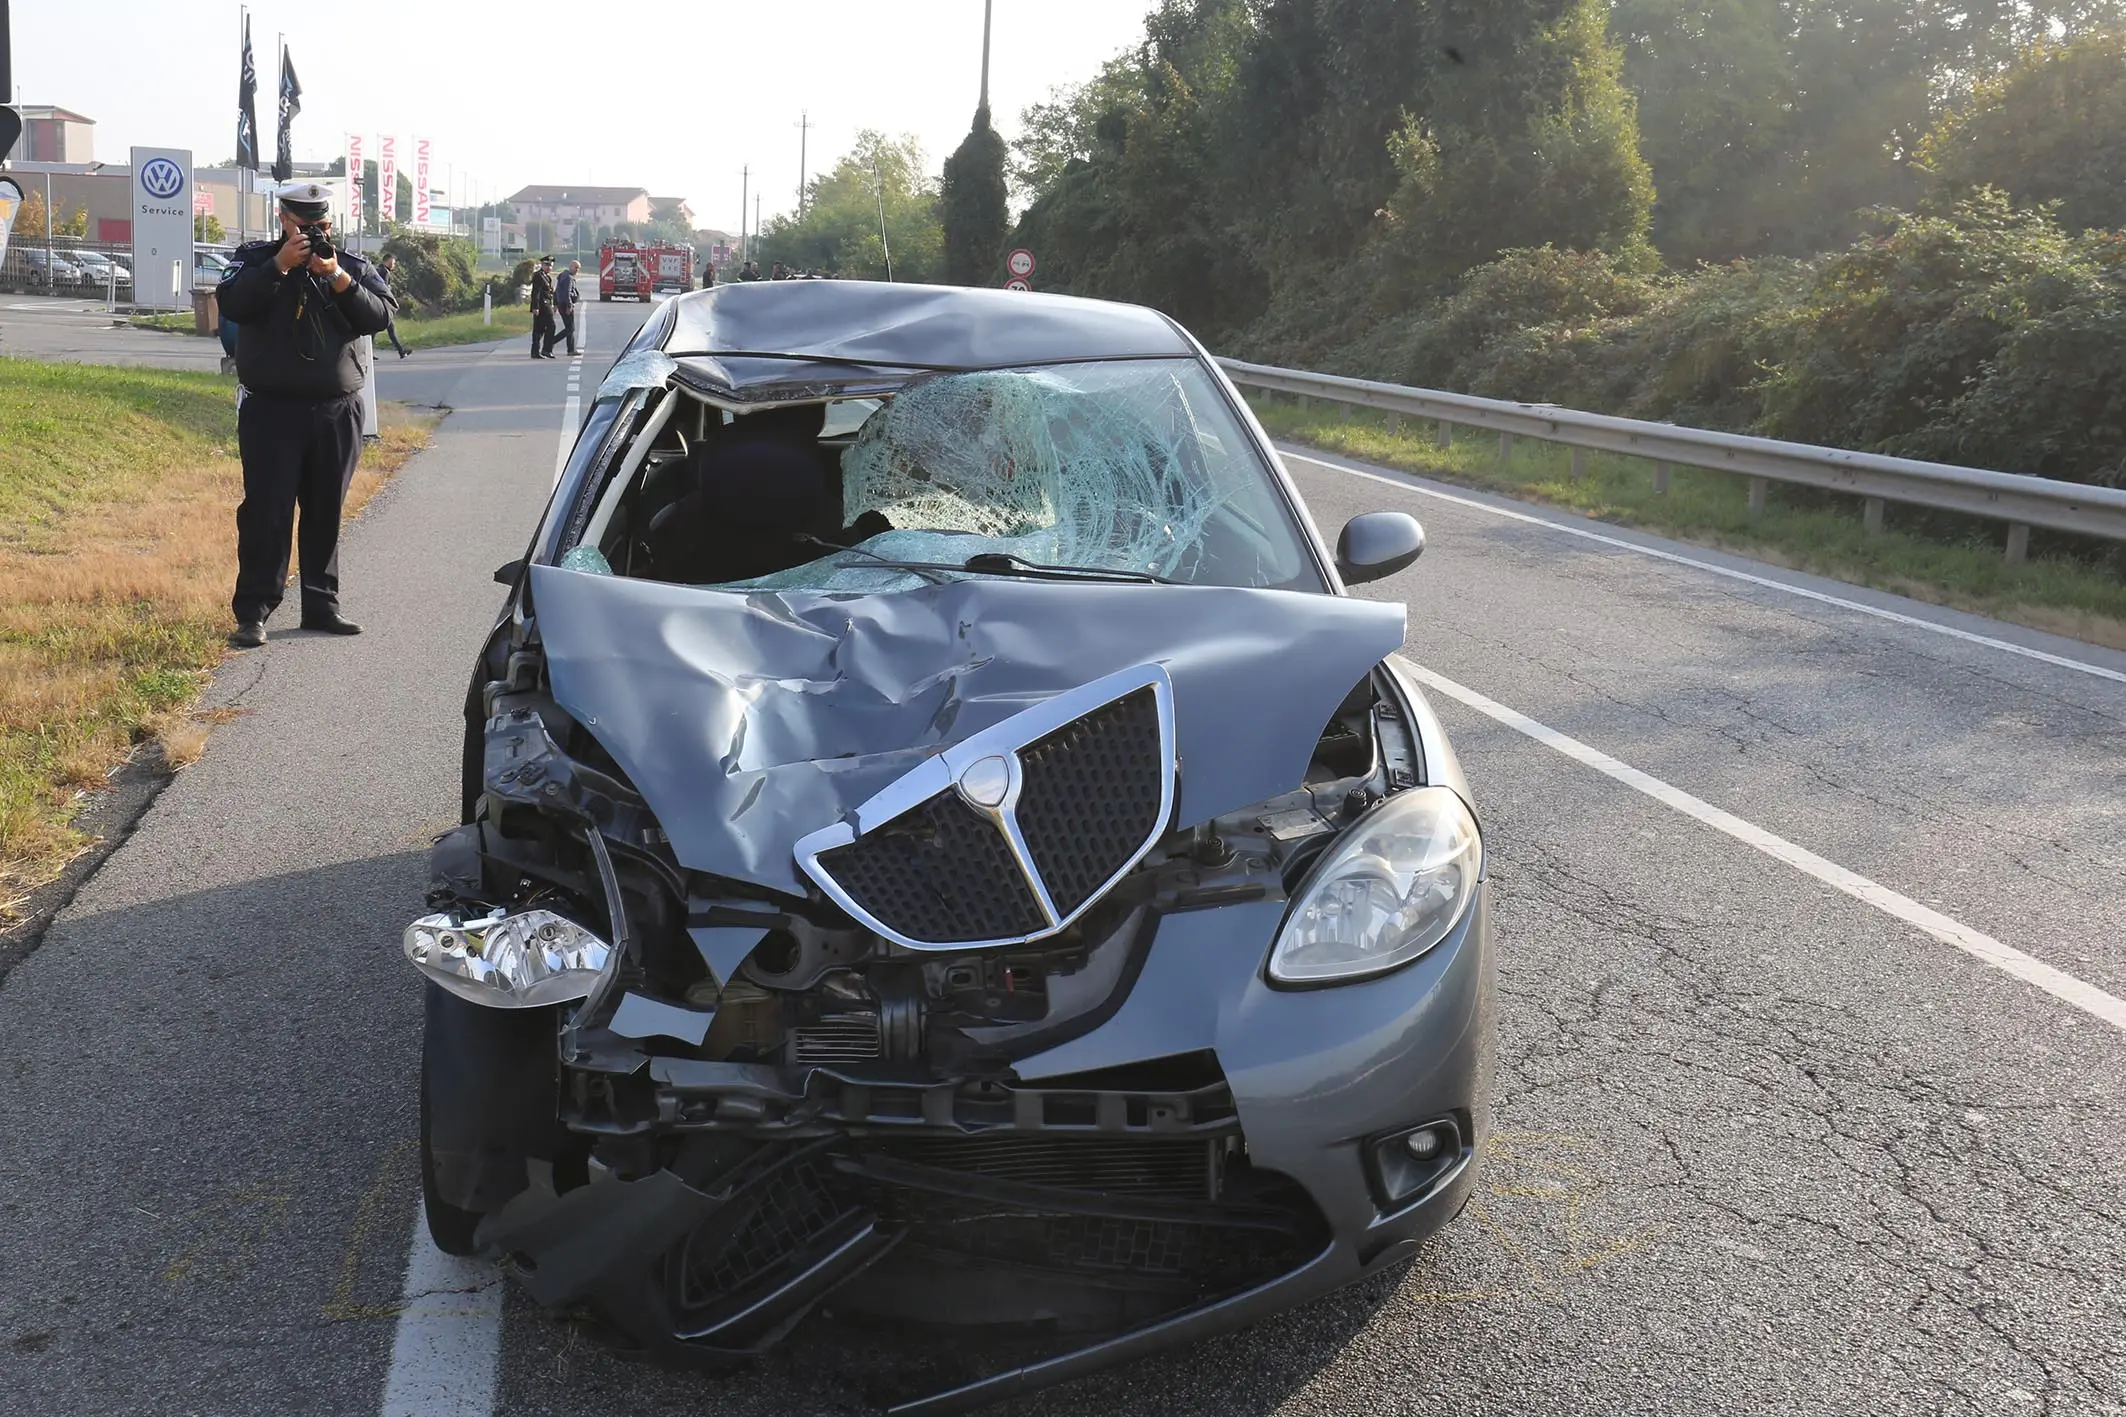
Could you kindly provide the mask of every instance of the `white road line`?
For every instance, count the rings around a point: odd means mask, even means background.
[[[579,352],[570,358],[569,380],[551,486],[557,486],[573,446],[580,421],[581,402],[580,381],[583,358],[583,350],[587,348],[587,319],[579,328]]]
[[[489,1417],[493,1410],[504,1292],[504,1278],[491,1263],[447,1256],[435,1247],[424,1224],[417,1220],[379,1417]]]
[[[1280,446],[1278,451],[1284,457],[1505,518],[1531,524],[1576,537],[1948,637],[2124,684],[2126,672],[2050,653],[1913,616],[1576,527],[1549,519],[1419,485],[1415,481]]]
[[[1651,798],[1924,932],[1933,938],[2120,1029],[2126,1031],[2126,1002],[2058,969],[1742,819],[1426,668],[1416,667],[1417,676],[1431,688]]]

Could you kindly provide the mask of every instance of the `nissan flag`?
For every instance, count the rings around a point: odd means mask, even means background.
[[[396,197],[398,173],[396,161],[396,137],[386,133],[379,138],[379,186],[377,196],[377,212],[381,222],[395,222],[398,218]]]
[[[364,141],[362,135],[352,134],[347,137],[346,161],[349,189],[346,223],[349,230],[359,234],[363,229]]]
[[[415,152],[415,173],[413,187],[413,224],[418,228],[424,229],[430,224],[431,216],[429,192],[431,143],[429,139],[416,137],[413,141]]]

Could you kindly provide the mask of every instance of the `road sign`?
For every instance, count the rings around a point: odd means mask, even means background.
[[[1007,258],[1007,268],[1012,276],[1023,280],[1034,273],[1036,266],[1034,254],[1026,248],[1019,248],[1012,251]]]
[[[183,308],[190,301],[190,281],[182,273],[193,268],[194,231],[190,151],[136,147],[131,150],[134,302],[151,309]]]
[[[1006,282],[1005,288],[1012,291],[1025,292],[1031,292],[1031,287],[1028,281],[1022,278],[1014,277]]]

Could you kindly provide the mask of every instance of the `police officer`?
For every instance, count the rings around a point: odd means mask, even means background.
[[[245,494],[237,513],[238,570],[232,608],[237,625],[228,642],[241,650],[264,644],[264,622],[281,601],[287,575],[291,533],[300,507],[299,549],[303,628],[341,634],[361,632],[338,611],[337,543],[344,498],[361,452],[361,389],[370,372],[366,339],[387,329],[395,305],[387,287],[367,261],[330,243],[329,188],[310,182],[282,189],[278,204],[283,237],[240,246],[218,285],[219,308],[237,325],[238,433]]]
[[[542,255],[532,277],[530,296],[530,307],[532,314],[531,359],[554,358],[551,349],[556,336],[555,321],[555,288],[552,255]]]

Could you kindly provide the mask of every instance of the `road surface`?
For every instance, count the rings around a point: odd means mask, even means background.
[[[2126,1414],[2126,656],[1348,464],[1289,459],[1321,526],[1382,506],[1418,513],[1432,546],[1414,568],[1364,592],[1410,603],[1410,652],[1426,667],[1484,812],[1501,942],[1501,1127],[1478,1202],[1407,1270],[1249,1331],[1057,1390],[1005,1410],[1041,1414],[1615,1413]],[[283,631],[221,672],[212,702],[236,711],[0,992],[0,1389],[8,1412],[485,1417],[834,1413],[862,1411],[862,1374],[803,1344],[725,1380],[640,1369],[471,1268],[441,1263],[419,1238],[412,1151],[420,989],[399,955],[398,930],[419,907],[427,839],[454,821],[462,676],[502,596],[489,572],[522,551],[551,479],[575,363],[532,364],[515,343],[384,363],[383,396],[450,405],[455,414],[347,537],[348,607],[371,631],[350,642]],[[595,307],[585,382],[593,385],[628,330],[628,311]]]

